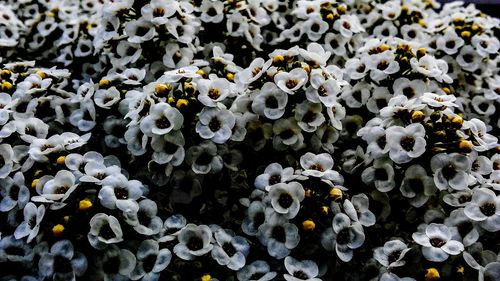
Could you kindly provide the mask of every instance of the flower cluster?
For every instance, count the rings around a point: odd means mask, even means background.
[[[214,0],[22,1],[7,0],[0,4],[0,280],[240,280],[428,280],[500,280],[500,120],[499,21],[460,1],[442,5],[432,0],[279,1],[275,0]]]

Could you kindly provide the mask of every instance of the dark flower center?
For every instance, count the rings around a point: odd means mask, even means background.
[[[403,90],[403,95],[405,95],[408,99],[409,97],[409,99],[414,97],[416,93],[414,89],[411,87],[405,87]]]
[[[156,126],[160,129],[165,129],[170,127],[171,125],[171,123],[166,116],[162,116],[162,117],[156,120]]]
[[[401,139],[400,144],[403,149],[407,151],[412,151],[414,147],[415,143],[415,138],[412,136],[406,136]]]
[[[273,185],[281,182],[281,175],[279,174],[274,174],[269,177],[269,185]]]
[[[441,247],[447,243],[443,240],[439,238],[432,238],[431,240],[430,238],[430,243],[432,246],[440,248]]]
[[[213,156],[206,152],[203,152],[196,160],[195,162],[196,164],[201,166],[205,166],[211,163],[213,158]]]
[[[73,271],[72,265],[69,259],[66,258],[60,255],[56,255],[54,259],[54,271],[60,273],[68,273]]]
[[[35,227],[36,225],[36,216],[32,216],[28,221],[28,224],[31,229]]]
[[[380,168],[375,170],[375,179],[378,181],[387,181],[388,179],[388,175],[385,169]]]
[[[491,202],[487,202],[487,203],[482,204],[479,208],[482,213],[487,216],[493,216],[496,212],[496,208],[495,203]]]
[[[408,182],[409,187],[416,193],[422,193],[424,188],[424,186],[422,180],[418,178],[411,178],[413,179],[409,179]]]
[[[109,240],[116,237],[115,233],[114,233],[109,224],[110,223],[104,223],[106,224],[102,225],[99,231],[99,236],[107,240]]]
[[[291,195],[287,193],[282,193],[279,198],[278,201],[278,202],[280,206],[286,209],[290,207],[292,205],[293,201],[293,199]]]
[[[178,149],[178,145],[170,142],[166,142],[164,147],[164,151],[168,154],[171,155],[175,153]]]
[[[445,179],[449,180],[455,177],[457,174],[458,173],[454,165],[450,164],[449,164],[442,168],[442,173]]]
[[[9,196],[12,200],[16,201],[18,200],[19,192],[20,189],[19,186],[15,185],[13,185],[10,190],[9,192]]]
[[[265,104],[267,108],[275,109],[279,107],[278,100],[273,96],[268,96],[265,101]]]
[[[253,218],[254,226],[258,227],[258,226],[262,225],[265,221],[265,216],[264,212],[259,212],[255,214]]]
[[[293,79],[291,79],[286,82],[286,86],[288,89],[292,89],[297,86],[298,83],[299,82]]]
[[[355,90],[352,94],[353,97],[356,101],[361,102],[362,100],[362,96],[361,91],[357,90],[356,92]]]
[[[388,254],[388,260],[389,264],[390,264],[398,260],[400,256],[401,252],[402,251],[396,251],[392,252],[389,256]]]
[[[377,140],[376,142],[378,146],[382,149],[385,148],[386,144],[386,136],[384,135],[382,136],[380,136]]]
[[[280,133],[280,137],[285,140],[286,140],[294,136],[295,134],[293,130],[292,129],[288,129]]]
[[[284,227],[280,225],[276,225],[278,226],[274,226],[271,237],[277,241],[283,243],[287,242],[286,241],[286,233]]]
[[[69,190],[69,186],[65,185],[61,186],[55,189],[54,194],[64,194]]]
[[[145,272],[151,272],[154,267],[154,266],[156,262],[157,257],[155,255],[151,254],[144,258],[142,262],[143,262],[143,268]]]
[[[306,123],[310,123],[314,121],[316,119],[317,115],[317,113],[311,111],[307,111],[304,115],[302,119],[302,121]]]
[[[237,251],[236,250],[232,244],[228,242],[229,243],[225,243],[222,247],[222,249],[226,252],[229,257],[235,256],[233,255],[236,254]]]
[[[473,60],[473,55],[469,54],[465,54],[464,56],[463,54],[463,58],[466,63],[471,63]]]
[[[295,271],[293,274],[294,277],[302,280],[306,280],[309,279],[309,276],[302,271],[298,270],[300,271]]]
[[[311,30],[314,32],[318,32],[320,28],[320,27],[318,23],[315,23],[311,25]]]
[[[324,170],[325,170],[321,164],[317,163],[314,164],[309,167],[310,170],[314,170],[322,172],[324,172]]]
[[[192,251],[196,251],[202,249],[203,247],[203,241],[200,237],[194,236],[190,238],[189,239],[187,243],[187,248]]]
[[[337,236],[336,240],[337,244],[341,245],[345,245],[346,244],[350,241],[350,237],[349,230],[348,228],[343,228],[345,229],[340,230]]]
[[[456,45],[455,41],[447,41],[445,44],[446,48],[451,49],[453,49]]]
[[[208,126],[212,132],[217,132],[221,127],[221,122],[216,118],[212,118],[208,125]]]
[[[165,10],[163,8],[159,7],[158,7],[154,9],[153,12],[153,16],[156,17],[160,17],[164,15],[165,14]]]
[[[149,30],[150,29],[144,26],[139,26],[136,31],[136,36],[142,37],[143,36],[147,34]]]
[[[120,200],[123,200],[128,198],[128,194],[129,194],[127,189],[122,187],[118,187],[114,189],[114,193],[116,198]]]
[[[216,16],[217,14],[217,12],[215,8],[214,7],[210,7],[207,11],[207,15],[211,16],[212,17]]]
[[[214,100],[219,98],[220,96],[220,91],[218,89],[212,88],[211,88],[208,93],[208,97],[209,97]]]
[[[382,71],[388,68],[389,64],[387,61],[383,60],[381,61],[377,64],[377,69]]]
[[[366,69],[366,65],[364,64],[360,64],[356,69],[357,72],[359,73],[363,73]]]
[[[261,67],[257,67],[253,69],[252,72],[253,77],[257,76],[262,70],[262,69]]]

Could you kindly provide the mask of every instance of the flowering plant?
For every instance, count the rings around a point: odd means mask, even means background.
[[[0,280],[242,280],[439,280],[500,280],[500,122],[499,21],[460,1],[442,5],[432,0],[302,0],[290,1],[268,0],[119,0],[109,1],[87,0],[5,0],[0,6]]]

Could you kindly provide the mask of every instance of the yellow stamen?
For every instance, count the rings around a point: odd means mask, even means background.
[[[63,232],[64,232],[65,228],[62,224],[59,224],[55,225],[52,229],[53,235],[57,237],[58,237],[62,236]]]
[[[36,188],[37,183],[38,185],[39,179],[34,179],[31,184],[31,188]]]
[[[65,156],[61,156],[57,158],[56,162],[58,165],[62,165],[65,164]]]
[[[440,275],[437,269],[433,268],[430,268],[426,270],[425,279],[426,281],[430,281],[437,280],[440,278]]]
[[[184,99],[180,99],[176,102],[176,106],[179,110],[180,109],[188,105],[189,101],[188,103],[188,100]]]
[[[79,202],[79,210],[84,211],[85,211],[89,209],[93,206],[92,202],[88,199],[84,199]]]
[[[308,231],[313,231],[315,228],[315,223],[313,221],[309,219],[310,220],[305,220],[302,224],[303,230]]]
[[[341,200],[343,195],[342,191],[338,188],[335,187],[331,189],[329,193],[330,197],[333,198],[334,201],[339,201]]]

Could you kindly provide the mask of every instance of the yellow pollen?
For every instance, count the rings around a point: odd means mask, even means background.
[[[426,281],[430,281],[437,280],[440,278],[440,275],[437,269],[433,268],[430,268],[426,270],[425,279]]]
[[[93,206],[92,202],[88,199],[84,199],[79,202],[79,210],[84,211],[85,211],[89,209]]]
[[[188,103],[188,100],[184,99],[180,99],[176,102],[176,106],[179,110],[180,109],[188,105],[189,101]]]
[[[31,188],[36,188],[37,183],[38,185],[39,179],[34,179],[31,184]]]
[[[62,236],[63,232],[64,232],[65,228],[62,224],[59,224],[55,225],[52,229],[53,235],[57,237],[58,237]]]
[[[65,156],[61,156],[57,158],[56,162],[58,165],[62,165],[65,164]]]
[[[305,220],[302,224],[303,231],[304,230],[309,231],[313,231],[315,228],[315,223],[313,221],[309,219],[310,220]]]

